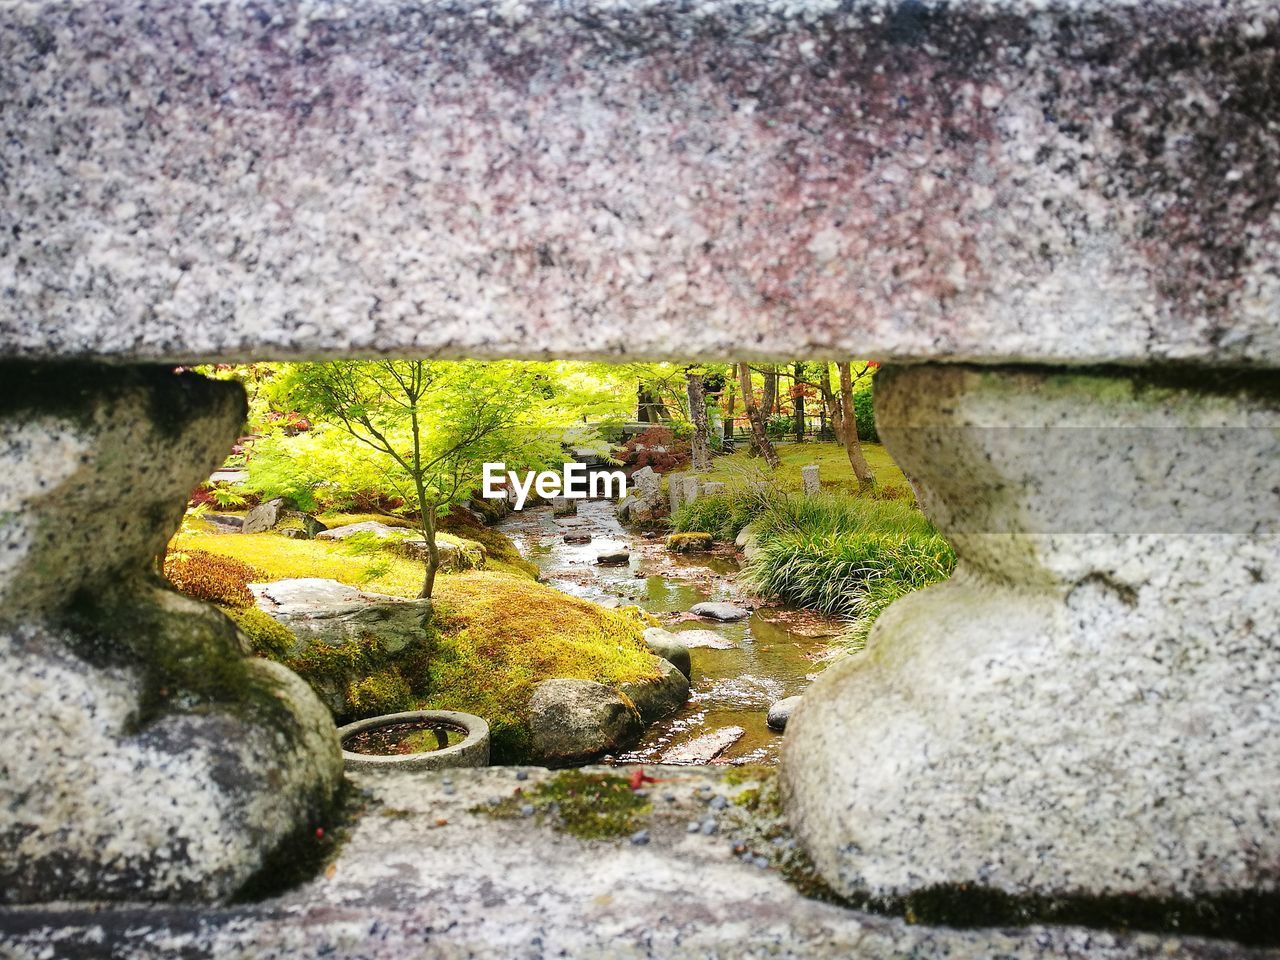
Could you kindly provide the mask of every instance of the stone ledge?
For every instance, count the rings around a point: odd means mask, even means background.
[[[0,909],[0,955],[9,958],[88,958],[127,953],[131,958],[196,957],[384,958],[705,957],[881,958],[945,956],[957,960],[1088,957],[1092,960],[1278,958],[1280,950],[1246,950],[1229,943],[1156,935],[1127,935],[1065,927],[988,930],[929,928],[804,898],[775,871],[745,863],[731,850],[735,804],[721,811],[723,829],[712,835],[688,832],[687,823],[709,816],[708,793],[733,794],[720,769],[647,767],[659,782],[647,786],[655,810],[646,823],[649,842],[586,841],[553,831],[537,818],[496,819],[468,811],[556,777],[553,772],[532,768],[521,782],[514,767],[353,777],[369,798],[335,859],[321,876],[265,903],[217,907],[72,904]],[[630,769],[590,768],[596,772],[629,775]]]
[[[815,355],[982,362],[1280,364],[1280,222],[1275,185],[1280,147],[1273,76],[1280,13],[1260,0],[1023,0],[798,2],[549,0],[282,0],[265,8],[236,0],[23,0],[0,8],[0,88],[10,93],[0,123],[0,357],[176,361],[413,355],[743,359]]]

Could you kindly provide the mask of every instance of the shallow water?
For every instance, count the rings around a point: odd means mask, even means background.
[[[787,612],[780,608],[757,609],[748,620],[727,624],[683,616],[693,604],[706,600],[742,600],[733,578],[738,568],[736,555],[724,553],[676,555],[666,552],[662,537],[632,534],[617,521],[611,501],[579,501],[577,517],[554,518],[549,507],[530,508],[505,518],[498,526],[540,570],[546,583],[569,594],[609,606],[636,605],[662,619],[664,627],[676,634],[689,629],[711,630],[735,642],[734,649],[691,648],[693,674],[690,699],[679,712],[651,726],[639,743],[614,761],[658,763],[666,752],[702,735],[730,727],[741,727],[745,734],[716,758],[716,762],[747,763],[777,763],[783,736],[768,729],[765,719],[770,705],[780,699],[802,693],[821,668],[838,624],[819,624],[815,638],[812,618],[803,632],[779,621]],[[596,565],[597,554],[622,547],[632,553],[627,565],[612,567]],[[565,544],[563,538],[567,532],[591,534],[592,542],[582,545]]]

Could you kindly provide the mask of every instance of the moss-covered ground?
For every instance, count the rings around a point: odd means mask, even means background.
[[[736,453],[714,458],[706,480],[725,482],[731,485],[751,479],[760,479],[763,471],[780,490],[803,490],[801,467],[816,463],[820,468],[820,479],[824,491],[857,495],[858,487],[843,446],[834,442],[779,443],[775,446],[782,465],[771,475],[762,459],[748,456],[746,441],[738,441]],[[900,491],[904,498],[911,498],[910,489],[904,474],[880,443],[862,443],[863,452],[882,492],[894,493]]]
[[[609,610],[541,585],[514,563],[495,570],[491,547],[489,569],[439,575],[435,584],[433,625],[435,636],[425,685],[416,677],[407,677],[408,687],[428,691],[399,707],[460,710],[482,716],[490,723],[494,758],[500,761],[525,759],[528,736],[528,704],[535,684],[549,678],[585,679],[611,685],[657,676],[656,660],[646,649],[641,636],[648,623],[637,611]],[[369,551],[368,544],[289,539],[274,533],[248,534],[187,533],[173,539],[171,550],[202,550],[247,562],[268,581],[300,577],[325,577],[366,590],[406,598],[416,597],[421,586],[422,564],[381,550]],[[280,643],[273,630],[252,609],[228,611],[255,641],[258,652],[273,656]],[[371,680],[375,688],[350,690],[353,710],[363,704],[380,713],[382,705],[410,696],[403,682],[385,691]],[[485,530],[491,544],[499,534]]]

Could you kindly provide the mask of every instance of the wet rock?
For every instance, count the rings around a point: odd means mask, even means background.
[[[750,611],[743,607],[725,602],[712,602],[697,603],[689,611],[697,616],[717,620],[723,622],[732,622],[741,620],[750,616]]]
[[[637,709],[617,691],[593,681],[558,678],[540,682],[535,687],[530,703],[531,750],[538,761],[551,766],[566,766],[585,762],[630,743],[643,732],[643,723]]]
[[[675,665],[687,678],[691,678],[691,661],[687,646],[674,634],[661,628],[651,627],[644,630],[643,637],[649,652]]]
[[[576,532],[569,532],[564,535],[563,539],[566,544],[575,545],[579,545],[589,543],[593,540],[592,535],[586,533]]]
[[[732,726],[703,734],[691,740],[667,750],[661,758],[661,763],[682,764],[709,763],[739,740],[746,732],[740,727]]]
[[[738,645],[730,638],[711,630],[701,629],[692,629],[678,632],[674,635],[681,644],[690,649],[699,648],[726,649],[735,649]]]
[[[605,551],[597,555],[596,564],[604,566],[620,566],[629,563],[631,554],[629,550],[619,548]]]
[[[799,704],[802,698],[798,696],[786,698],[775,703],[769,708],[766,721],[769,728],[779,732],[784,731],[792,713]]]
[[[550,502],[552,507],[553,516],[557,517],[568,516],[575,516],[577,513],[577,500],[562,496],[552,498]]]
[[[673,662],[659,658],[658,663],[660,675],[655,679],[624,683],[618,689],[633,702],[646,726],[673,713],[687,701],[690,691],[689,679]]]
[[[711,534],[700,532],[673,533],[666,539],[666,546],[669,551],[678,553],[703,552],[711,549],[713,539]]]

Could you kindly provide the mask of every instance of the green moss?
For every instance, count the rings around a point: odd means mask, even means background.
[[[585,773],[573,770],[560,773],[528,790],[518,790],[499,804],[475,808],[472,812],[502,818],[523,818],[522,807],[532,806],[539,821],[555,829],[583,839],[607,839],[627,836],[639,829],[641,819],[652,811],[649,801],[632,790],[628,780],[620,776]]]
[[[411,710],[414,704],[413,694],[409,684],[401,673],[394,669],[388,669],[349,683],[346,692],[346,701],[352,717],[361,718]]]
[[[681,553],[704,551],[711,549],[713,539],[712,534],[703,532],[681,532],[668,535],[666,542],[666,547],[669,551]]]
[[[255,655],[277,660],[283,660],[296,643],[294,635],[285,627],[265,612],[255,607],[239,608],[230,608],[222,607],[223,611],[240,629],[250,641],[251,652]]]

